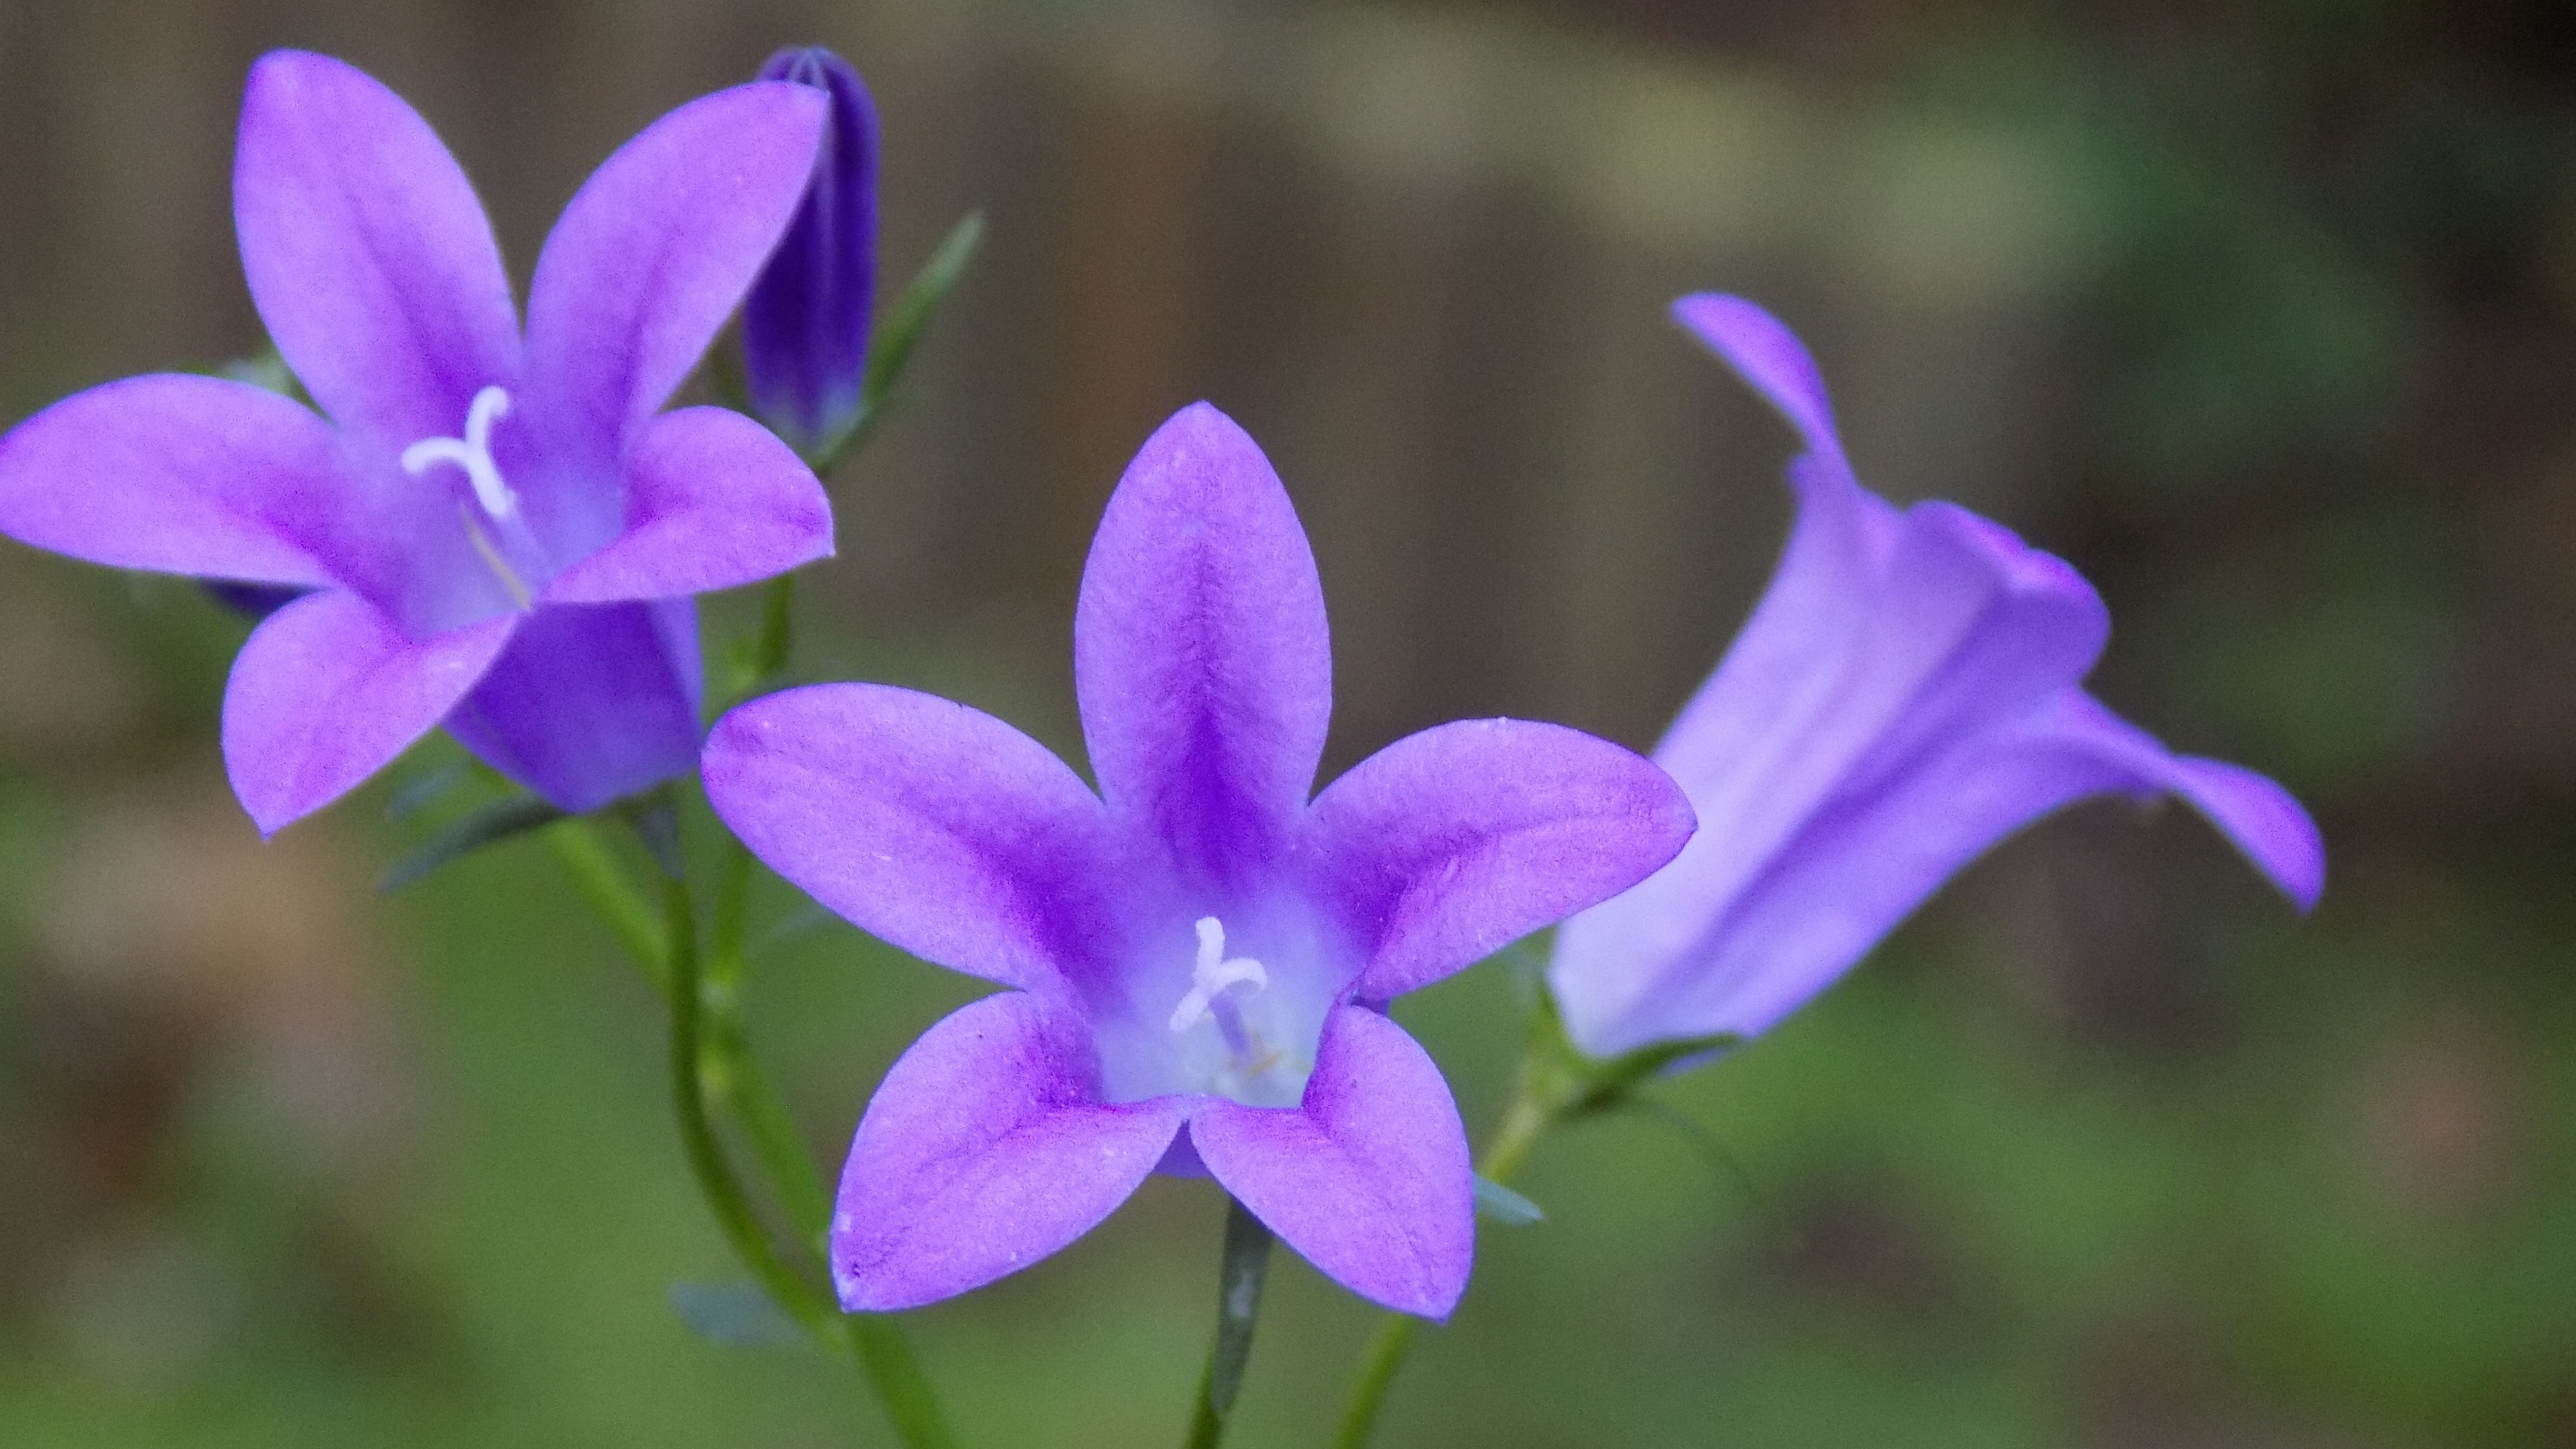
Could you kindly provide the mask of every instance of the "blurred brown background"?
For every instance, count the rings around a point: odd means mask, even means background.
[[[1550,1223],[1486,1236],[1476,1289],[1398,1387],[1388,1444],[2576,1444],[2576,259],[2576,15],[2530,0],[2133,5],[1617,0],[1431,5],[588,2],[0,3],[0,421],[97,381],[256,349],[228,222],[231,127],[247,62],[278,44],[339,53],[409,97],[475,176],[521,279],[561,201],[624,136],[787,43],[830,43],[866,71],[885,116],[887,295],[965,209],[983,208],[990,239],[876,446],[838,480],[840,558],[810,576],[801,671],[938,688],[1072,746],[1069,613],[1088,530],[1133,447],[1177,405],[1210,397],[1270,450],[1312,532],[1335,616],[1335,770],[1410,728],[1471,714],[1553,717],[1643,746],[1714,659],[1765,578],[1786,525],[1785,430],[1661,316],[1682,291],[1736,290],[1780,311],[1817,350],[1864,479],[1896,498],[1953,497],[2076,562],[2119,624],[2096,689],[2170,743],[2272,772],[2318,810],[2333,862],[2325,906],[2299,923],[2190,816],[2091,805],[2005,846],[1812,1011],[1665,1097],[1705,1135],[1619,1120],[1552,1143],[1527,1181]],[[385,821],[383,786],[262,847],[223,789],[213,714],[239,625],[183,586],[93,570],[0,547],[0,1442],[105,1444],[874,1442],[878,1419],[819,1357],[699,1344],[668,1309],[670,1283],[727,1277],[663,1116],[656,1013],[539,849],[513,844],[385,900],[367,882],[418,828]],[[1215,1195],[1165,1181],[1065,1258],[920,1319],[924,1347],[974,1443],[1124,1444],[1178,1434],[1213,1291]],[[818,1149],[834,1155],[884,1063],[967,987],[840,930],[781,946],[753,992]],[[1317,1443],[1366,1313],[1301,1268],[1279,1275],[1236,1442]],[[1495,1109],[1513,1051],[1512,982],[1492,967],[1405,1006],[1479,1124]]]

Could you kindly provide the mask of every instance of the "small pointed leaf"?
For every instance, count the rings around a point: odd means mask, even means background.
[[[952,230],[905,289],[871,337],[858,417],[845,433],[817,451],[816,473],[828,475],[839,461],[857,451],[871,435],[903,377],[927,326],[957,285],[980,246],[984,227],[980,211],[968,213]]]
[[[863,406],[872,413],[898,384],[929,321],[946,301],[980,247],[984,226],[980,210],[961,218],[906,289],[872,340],[862,392]]]
[[[672,1285],[669,1299],[685,1326],[705,1340],[729,1348],[755,1348],[780,1346],[802,1342],[805,1336],[795,1321],[757,1286],[749,1282],[682,1283]]]
[[[538,797],[522,795],[497,800],[476,808],[440,829],[390,868],[378,882],[379,891],[389,893],[415,881],[443,866],[490,845],[547,825],[563,817],[563,812]]]
[[[1479,1217],[1507,1226],[1517,1227],[1533,1225],[1545,1221],[1545,1215],[1538,1205],[1525,1196],[1479,1174],[1473,1179],[1475,1206]]]
[[[385,807],[386,819],[397,821],[413,817],[434,805],[457,786],[473,776],[474,769],[472,761],[459,759],[449,761],[420,772],[397,787]]]

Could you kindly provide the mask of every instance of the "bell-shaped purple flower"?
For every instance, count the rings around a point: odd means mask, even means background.
[[[1798,340],[1770,314],[1739,298],[1699,294],[1676,303],[1675,317],[1775,406],[1801,435],[1807,450],[1789,466],[1798,518],[1777,573],[1741,634],[1653,754],[1687,792],[1704,826],[1675,861],[1633,891],[1572,918],[1558,932],[1549,979],[1572,1041],[1598,1057],[1679,1039],[1760,1033],[1831,983],[1956,871],[2011,831],[2070,802],[2100,793],[2175,794],[2190,802],[2304,910],[2323,887],[2323,845],[2305,810],[2274,782],[2230,764],[2174,755],[2081,689],[2108,635],[2102,600],[2071,567],[1978,515],[1940,501],[1901,510],[1859,486],[1846,460],[1818,372]]]
[[[1308,800],[1330,713],[1330,659],[1320,579],[1287,495],[1251,438],[1204,403],[1179,412],[1144,445],[1108,505],[1084,574],[1075,625],[1076,691],[1099,794],[1042,746],[994,718],[928,694],[864,684],[809,686],[744,704],[717,723],[704,758],[714,808],[761,858],[848,920],[923,958],[1009,987],[934,1026],[893,1066],[857,1127],[831,1235],[831,1272],[851,1310],[907,1308],[976,1287],[1056,1252],[1110,1212],[1154,1169],[1207,1173],[1318,1268],[1364,1296],[1411,1313],[1445,1317],[1464,1286],[1472,1251],[1472,1174],[1459,1116],[1437,1068],[1383,1008],[1535,929],[1631,885],[1671,857],[1690,832],[1690,809],[1666,776],[1630,752],[1563,727],[1499,719],[1445,725],[1394,743]]]
[[[745,304],[742,333],[746,385],[754,410],[768,425],[811,455],[856,422],[861,402],[869,342],[877,241],[876,197],[880,129],[871,96],[855,69],[828,48],[783,48],[760,69],[760,79],[793,82],[818,89],[829,98],[829,112],[804,198],[779,246],[761,272]]]
[[[189,375],[131,377],[65,399],[0,438],[0,533],[103,564],[308,591],[265,618],[235,661],[223,706],[224,753],[237,794],[262,831],[273,831],[354,787],[435,725],[564,810],[585,810],[694,768],[701,698],[693,593],[749,582],[830,553],[830,513],[819,483],[787,447],[747,418],[715,407],[660,411],[742,296],[801,195],[826,107],[809,87],[756,83],[700,99],[663,118],[611,156],[570,203],[538,258],[523,335],[490,226],[465,176],[425,122],[392,91],[342,61],[278,51],[253,67],[244,103],[234,176],[237,231],[252,298],[277,347],[322,413],[247,382]]]

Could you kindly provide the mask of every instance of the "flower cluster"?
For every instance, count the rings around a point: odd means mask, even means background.
[[[251,821],[270,833],[347,793],[435,727],[557,811],[581,815],[692,776],[739,845],[847,920],[920,958],[1002,987],[928,1029],[866,1104],[831,1207],[806,1163],[806,1277],[764,1242],[707,1121],[699,1014],[728,1004],[701,988],[684,855],[663,850],[677,1098],[701,1183],[765,1287],[864,1314],[928,1304],[1038,1262],[1089,1230],[1156,1172],[1212,1178],[1249,1217],[1355,1293],[1408,1315],[1445,1318],[1468,1283],[1479,1185],[1447,1083],[1388,1005],[1560,920],[1549,971],[1557,1088],[1525,1120],[1542,1126],[1723,1041],[1757,1036],[1833,981],[1964,864],[2022,824],[2092,794],[2180,795],[2303,909],[2323,886],[2317,829],[2279,785],[2233,765],[2172,754],[2082,688],[2108,634],[2103,601],[2069,565],[1955,505],[1892,506],[1856,481],[1813,361],[1781,322],[1732,296],[1685,297],[1675,314],[1798,431],[1797,519],[1775,579],[1740,636],[1649,759],[1564,727],[1502,718],[1454,723],[1400,739],[1317,791],[1331,702],[1331,654],[1319,572],[1286,489],[1250,436],[1207,403],[1184,408],[1150,436],[1108,498],[1077,598],[1073,671],[1091,780],[1010,725],[957,703],[885,684],[823,684],[751,698],[706,730],[695,595],[767,579],[832,553],[831,508],[811,465],[846,450],[899,361],[871,355],[878,119],[858,74],[828,51],[784,50],[750,83],[683,105],[615,152],[571,199],[537,259],[523,325],[489,225],[465,176],[419,114],[341,61],[281,51],[253,68],[239,126],[235,218],[252,301],[304,400],[242,380],[166,373],[75,394],[0,436],[0,534],[100,564],[191,575],[258,620],[234,664],[221,710],[225,763]],[[739,311],[745,407],[664,407]],[[900,1398],[911,1360],[860,1331],[873,1378]],[[781,650],[789,591],[771,591]]]

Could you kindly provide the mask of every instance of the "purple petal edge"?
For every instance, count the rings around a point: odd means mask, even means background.
[[[1397,1024],[1376,1011],[1346,1004],[1330,1015],[1302,1105],[1292,1109],[1255,1108],[1211,1098],[1191,1122],[1191,1139],[1204,1165],[1227,1190],[1315,1267],[1361,1296],[1398,1311],[1445,1321],[1465,1289],[1474,1256],[1473,1175],[1464,1130],[1445,1082],[1427,1053]]]
[[[233,665],[223,705],[222,746],[235,791],[263,835],[271,834],[353,789],[435,726],[478,681],[509,641],[518,619],[510,615],[414,644],[384,615],[351,593],[328,591],[308,595],[267,618],[253,633]]]
[[[830,1237],[831,1272],[841,1303],[852,1312],[911,1308],[970,1290],[1035,1263],[1070,1244],[1126,1200],[1161,1158],[1197,1101],[1177,1096],[1112,1107],[1091,1100],[1093,1068],[1079,1023],[1026,993],[1008,992],[967,1005],[926,1032],[887,1072],[858,1128],[844,1171]]]

